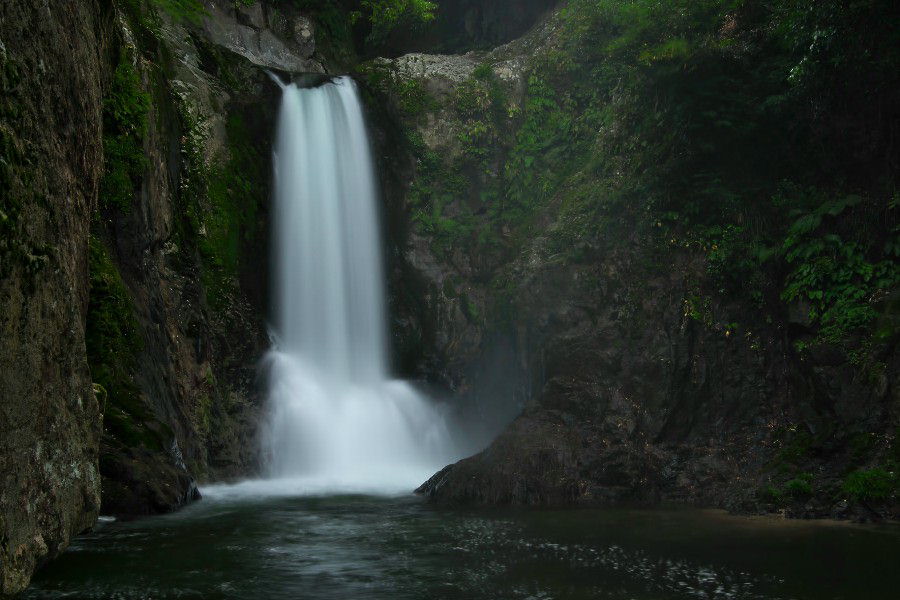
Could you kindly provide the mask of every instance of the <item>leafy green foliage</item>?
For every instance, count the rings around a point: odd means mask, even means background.
[[[811,473],[801,473],[795,478],[789,481],[785,485],[785,492],[792,498],[796,500],[801,500],[807,498],[812,495],[812,482],[813,478]]]
[[[813,493],[813,477],[811,473],[803,472],[789,480],[781,487],[770,484],[763,487],[757,491],[757,496],[760,501],[778,506],[783,505],[791,501],[800,502],[807,500]]]
[[[511,151],[505,169],[509,185],[507,194],[509,202],[507,216],[514,221],[520,221],[533,212],[536,206],[546,203],[568,171],[566,166],[573,150],[567,141],[572,132],[573,124],[573,112],[561,106],[556,91],[535,74],[528,80],[528,92],[523,111],[523,122],[517,133],[515,145]]]
[[[146,164],[143,147],[143,142],[147,132],[150,96],[143,90],[138,72],[132,64],[128,53],[123,53],[115,70],[103,106],[103,139],[105,166],[100,192],[101,206],[108,208],[116,208],[124,212],[129,211],[137,187],[140,183]]]
[[[434,252],[445,255],[457,248],[478,247],[483,249],[497,246],[492,223],[478,216],[482,213],[495,214],[501,204],[497,203],[499,182],[496,173],[499,163],[498,154],[503,145],[500,124],[506,119],[508,98],[491,65],[483,64],[474,69],[473,74],[450,96],[448,109],[454,113],[454,123],[460,123],[456,133],[461,153],[450,160],[427,147],[420,134],[410,128],[405,131],[407,147],[416,158],[416,175],[410,186],[409,199],[413,220],[431,239]],[[405,77],[376,63],[363,66],[363,71],[371,88],[386,93],[407,124],[420,121],[422,116],[441,109],[439,102],[424,87],[419,80]],[[478,179],[478,184],[472,185],[472,178]]]
[[[409,200],[412,211],[412,218],[433,241],[432,247],[437,254],[445,254],[462,243],[470,240],[475,224],[470,215],[456,215],[452,218],[445,215],[445,207],[466,193],[467,182],[460,172],[458,168],[447,167],[441,157],[434,152],[426,149],[420,140],[412,140],[419,156],[416,178],[413,182],[409,195]]]
[[[415,26],[435,20],[436,3],[430,0],[361,0],[359,14],[364,15],[371,27],[368,38],[370,42],[377,42],[383,40],[392,31],[401,26]]]
[[[463,157],[440,156],[409,135],[418,163],[410,195],[415,221],[443,252],[463,248],[472,260],[514,255],[539,233],[546,260],[585,261],[626,228],[648,248],[650,269],[670,268],[670,253],[706,256],[706,277],[685,291],[685,315],[709,327],[724,325],[729,333],[746,317],[744,331],[782,325],[800,307],[809,312],[806,325],[783,328],[797,348],[826,343],[843,349],[854,363],[877,367],[873,343],[895,338],[899,319],[889,311],[897,304],[900,234],[897,202],[900,126],[900,58],[897,28],[900,6],[887,0],[803,2],[799,0],[571,0],[561,7],[552,41],[532,56],[524,101],[511,105],[490,64],[479,65],[441,108],[418,100],[414,83],[399,102],[410,123],[421,123],[424,112],[450,111]],[[721,320],[714,312],[716,306],[748,304],[753,308]]]
[[[375,61],[365,63],[357,66],[357,74],[365,79],[366,85],[363,89],[363,93],[370,95],[375,91],[388,96],[391,105],[397,108],[402,114],[403,119],[410,123],[418,121],[423,115],[440,110],[440,104],[419,79],[402,74],[395,68]],[[421,144],[411,143],[412,149],[417,150],[421,149]],[[369,99],[373,102],[382,102],[382,99],[376,100]]]
[[[824,202],[811,211],[802,213],[790,227],[782,247],[785,259],[793,268],[787,278],[782,298],[788,302],[801,298],[810,306],[809,317],[813,322],[821,325],[819,339],[837,344],[859,329],[870,325],[879,316],[875,305],[900,283],[900,272],[896,259],[900,257],[900,246],[891,238],[881,252],[872,252],[871,245],[862,240],[845,240],[826,224],[825,219],[837,219],[862,201],[857,195]],[[868,258],[873,253],[883,258],[876,262]]]
[[[204,16],[208,14],[206,9],[200,0],[113,0],[116,6],[122,10],[134,31],[141,40],[143,46],[149,48],[160,38],[161,15],[165,14],[176,21],[183,22],[194,25],[199,24]],[[236,0],[235,4],[249,5],[247,0]]]
[[[206,149],[209,136],[209,119],[186,97],[181,97],[178,104],[183,131],[181,149],[182,170],[179,190],[183,219],[178,222],[177,236],[181,259],[193,260],[195,249],[201,261],[201,278],[207,302],[212,309],[220,312],[227,307],[237,287],[242,255],[258,233],[257,212],[267,196],[268,167],[262,151],[250,137],[249,129],[240,112],[231,112],[226,122],[227,146],[222,154],[208,157]]]
[[[776,316],[782,309],[776,303],[803,300],[809,307],[817,341],[841,345],[871,334],[890,292],[900,284],[895,184],[896,147],[859,148],[857,154],[871,157],[864,166],[854,155],[841,164],[822,154],[821,140],[839,137],[833,122],[820,119],[824,107],[836,115],[862,89],[872,89],[886,114],[897,115],[894,90],[882,86],[898,79],[897,33],[873,20],[898,14],[897,8],[879,0],[858,3],[746,2],[723,0],[598,0],[572,0],[561,12],[561,43],[536,59],[516,139],[506,166],[508,222],[522,228],[534,216],[558,206],[556,235],[570,247],[599,234],[604,223],[623,210],[638,217],[637,226],[652,227],[665,248],[702,248],[713,286],[691,301],[695,308],[708,302],[703,293],[750,298],[760,309]],[[871,119],[859,126],[878,130],[887,121],[865,110]],[[870,60],[875,62],[864,78],[852,67]],[[828,90],[806,78],[813,72],[833,85]],[[869,39],[856,29],[862,23],[871,24],[876,37]],[[873,164],[883,165],[876,177],[863,176]],[[857,80],[861,88],[849,88],[840,78]],[[748,38],[750,32],[768,31],[765,37]]]
[[[93,366],[94,380],[104,386],[108,392],[115,393],[118,389],[117,375],[133,367],[136,355],[142,348],[138,327],[130,297],[118,271],[101,239],[92,235],[89,240],[90,293],[86,337],[87,350]]]
[[[898,483],[896,473],[879,468],[864,470],[858,470],[851,473],[845,478],[842,488],[851,498],[857,501],[878,501],[890,499],[896,493]]]
[[[438,3],[430,0],[294,0],[295,4],[303,11],[314,16],[317,26],[317,43],[319,50],[351,67],[355,51],[370,51],[381,46],[394,31],[401,29],[414,30],[435,20]]]

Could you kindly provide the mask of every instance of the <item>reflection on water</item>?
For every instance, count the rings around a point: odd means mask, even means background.
[[[64,555],[39,574],[24,598],[158,599],[163,598],[299,598],[322,599],[381,598],[494,599],[599,598],[645,600],[694,599],[894,599],[900,586],[897,558],[900,547],[900,526],[890,525],[876,527],[729,517],[713,511],[543,510],[453,511],[431,507],[414,497],[376,498],[361,496],[301,497],[272,496],[265,499],[221,491],[176,514],[127,523],[102,523],[94,533],[77,539]]]

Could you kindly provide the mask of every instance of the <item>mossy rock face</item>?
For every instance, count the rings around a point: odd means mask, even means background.
[[[102,172],[102,98],[104,33],[107,23],[94,3],[75,0],[64,4],[5,1],[0,4],[0,228],[0,395],[4,399],[0,430],[0,507],[0,597],[13,596],[25,588],[34,569],[66,548],[71,538],[92,525],[100,508],[97,451],[101,434],[100,413],[85,356],[83,318],[87,305],[87,242],[90,220]]]
[[[85,341],[93,378],[105,391],[108,406],[134,409],[139,402],[139,392],[133,381],[132,373],[136,366],[138,353],[144,348],[130,295],[103,241],[97,235],[91,235],[89,242],[90,297],[86,322]]]
[[[11,399],[0,437],[18,452],[0,452],[0,472],[20,474],[0,486],[4,514],[0,522],[0,597],[21,590],[37,564],[65,548],[71,536],[91,526],[99,509],[102,480],[105,512],[142,515],[171,509],[193,497],[191,474],[220,478],[242,476],[258,467],[255,434],[261,393],[256,383],[256,362],[268,343],[265,334],[269,160],[279,90],[254,58],[272,58],[274,46],[299,52],[285,62],[323,70],[320,56],[313,57],[315,24],[292,3],[265,2],[267,11],[237,11],[231,0],[124,0],[38,4],[14,0],[0,2],[0,254],[0,355],[2,397]],[[236,36],[215,37],[198,17],[209,10],[226,34],[254,30],[245,56],[226,47]],[[19,501],[30,498],[35,511]]]
[[[863,469],[852,472],[845,478],[842,488],[853,500],[863,502],[883,502],[896,499],[900,486],[900,480],[897,475],[895,464],[891,471],[884,468]]]
[[[107,167],[119,184],[110,185],[130,202],[102,202],[94,227],[109,256],[98,261],[95,304],[89,314],[96,343],[90,343],[95,380],[107,393],[104,485],[120,490],[115,480],[129,460],[144,461],[144,477],[157,461],[160,475],[173,485],[171,466],[199,478],[239,476],[257,468],[255,430],[260,391],[255,381],[255,364],[267,344],[263,319],[267,309],[269,252],[267,243],[271,142],[279,96],[276,84],[254,60],[265,57],[256,46],[246,48],[224,33],[255,31],[253,41],[280,37],[272,47],[313,53],[313,46],[300,44],[310,21],[294,9],[237,10],[231,2],[206,3],[209,18],[200,22],[158,1],[120,0],[116,24],[120,38],[112,51],[104,133],[112,146],[140,147],[144,161],[119,160],[117,153],[108,153]],[[126,485],[141,488],[123,501],[133,513],[139,497],[154,505],[153,492],[130,478]],[[299,54],[284,60],[305,61],[311,57]]]
[[[100,472],[103,483],[102,509],[106,514],[127,515],[148,514],[170,510],[180,504],[191,485],[191,479],[187,472],[176,464],[172,455],[175,439],[172,428],[157,419],[135,380],[139,358],[144,349],[144,342],[131,297],[108,250],[100,237],[92,235],[89,243],[90,297],[85,333],[89,364],[103,409],[103,437],[100,456]]]
[[[834,510],[845,474],[883,463],[891,453],[896,403],[890,395],[899,360],[892,323],[899,274],[896,229],[897,148],[883,138],[883,119],[861,101],[861,85],[898,121],[898,79],[896,37],[878,15],[898,10],[886,1],[803,10],[797,5],[734,11],[726,3],[677,3],[570,0],[544,24],[503,49],[453,56],[416,54],[364,64],[363,75],[377,100],[391,107],[385,129],[404,140],[398,187],[389,203],[407,215],[409,236],[401,251],[420,280],[407,278],[424,301],[404,309],[405,291],[394,293],[405,313],[396,321],[415,333],[408,346],[434,344],[428,354],[446,367],[435,375],[460,388],[475,387],[469,375],[484,363],[491,334],[504,333],[517,341],[517,362],[533,373],[526,414],[486,452],[445,473],[435,499],[475,501],[516,495],[496,492],[495,474],[510,486],[540,486],[540,461],[528,451],[529,436],[544,437],[549,447],[575,436],[597,444],[564,464],[567,480],[584,479],[578,501],[602,503],[607,475],[600,462],[622,465],[609,488],[631,479],[627,494],[669,497],[748,510],[787,509],[794,516],[848,515]],[[847,122],[879,140],[870,146],[844,146]],[[824,24],[842,33],[828,49],[809,46]],[[869,51],[886,61],[857,70]],[[862,36],[851,23],[867,22],[877,34]],[[542,424],[556,419],[561,428],[551,434]],[[472,488],[473,473],[490,492]],[[639,422],[631,437],[617,432]],[[792,134],[774,136],[790,122]],[[518,468],[520,480],[504,479]]]
[[[123,49],[113,74],[109,90],[104,102],[104,140],[105,170],[100,192],[100,206],[109,209],[114,208],[124,212],[130,211],[134,196],[147,164],[143,146],[148,127],[148,116],[150,108],[150,95],[143,90],[138,71],[131,62],[138,59],[128,49]]]

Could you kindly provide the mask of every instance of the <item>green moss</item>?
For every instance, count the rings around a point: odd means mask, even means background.
[[[393,30],[402,27],[415,29],[425,23],[433,21],[438,7],[437,3],[430,0],[360,0],[358,10],[351,13],[351,19],[355,20],[360,16],[364,16],[371,27],[366,40],[369,44],[376,45],[384,41]]]
[[[446,255],[454,248],[469,243],[475,226],[471,215],[461,214],[450,217],[445,214],[445,207],[452,204],[467,193],[467,182],[458,165],[449,165],[435,152],[427,149],[420,139],[411,138],[410,145],[418,155],[416,176],[412,183],[408,197],[413,221],[431,238],[433,251],[439,255]]]
[[[406,120],[415,120],[423,114],[440,110],[440,105],[436,98],[426,89],[422,82],[418,79],[399,74],[395,69],[376,62],[367,62],[356,67],[357,72],[364,80],[368,89],[379,91],[390,99],[392,105],[400,110],[402,118]]]
[[[467,319],[471,322],[476,323],[480,321],[481,317],[477,304],[466,295],[462,295],[460,298],[462,310]]]
[[[208,13],[200,0],[115,0],[116,4],[120,6],[130,17],[135,17],[141,21],[156,19],[155,11],[163,11],[175,19],[192,23],[197,23]],[[253,3],[243,0],[237,0],[242,4],[248,5]]]
[[[267,175],[266,163],[258,148],[251,143],[246,125],[239,115],[231,115],[227,121],[228,149],[229,155],[210,169],[207,192],[207,208],[202,218],[205,234],[198,240],[203,262],[203,274],[208,300],[214,309],[223,309],[227,299],[234,290],[240,264],[241,249],[243,244],[252,240],[256,233],[258,207],[265,201]]]
[[[85,334],[87,355],[93,381],[104,393],[104,432],[114,441],[127,447],[143,446],[155,450],[163,450],[171,434],[157,420],[145,405],[133,377],[137,364],[137,357],[143,346],[131,298],[109,253],[99,237],[91,235],[89,243],[90,292]]]
[[[795,478],[788,481],[785,485],[785,493],[795,500],[802,500],[811,496],[812,494],[812,483],[813,477],[811,473],[801,473]]]
[[[132,63],[128,52],[123,52],[116,67],[104,101],[103,116],[104,175],[101,182],[100,203],[103,208],[115,208],[123,212],[130,211],[134,195],[143,175],[146,165],[143,143],[148,130],[148,116],[150,108],[150,95],[143,90],[139,75]]]
[[[439,108],[417,98],[417,85],[385,69],[369,71],[373,85],[401,89],[393,94],[406,129],[416,129],[426,112],[450,116],[461,158],[430,152],[412,132],[407,135],[418,163],[409,196],[414,219],[439,255],[461,249],[482,264],[495,248],[512,257],[541,234],[544,258],[565,262],[588,261],[623,237],[642,240],[648,274],[670,270],[672,253],[692,253],[706,260],[706,277],[692,286],[686,307],[687,315],[706,325],[714,324],[710,307],[730,302],[751,309],[766,326],[783,326],[788,304],[801,300],[812,308],[812,332],[783,328],[806,348],[812,341],[847,348],[852,364],[884,373],[875,359],[879,343],[890,343],[898,333],[890,299],[900,280],[900,229],[896,228],[898,204],[895,148],[883,142],[884,119],[857,90],[865,88],[885,107],[898,106],[895,90],[900,88],[896,32],[885,28],[880,13],[892,10],[884,0],[848,5],[763,2],[753,11],[728,0],[630,0],[571,0],[562,7],[554,27],[554,41],[529,59],[527,94],[521,106],[511,106],[490,64],[480,64]],[[883,141],[848,149],[847,122]],[[847,24],[868,22],[878,35],[863,38]],[[780,457],[784,469],[797,470],[800,457]],[[817,72],[831,84],[818,85],[808,72]],[[829,44],[811,43],[828,30]],[[782,452],[810,451],[796,446]]]
[[[462,122],[462,129],[459,135],[460,144],[471,165],[478,171],[489,173],[491,160],[502,146],[502,133],[508,121],[507,108],[508,99],[502,85],[489,64],[482,64],[474,70],[472,75],[457,88],[451,101],[455,111]]]
[[[438,105],[436,100],[425,88],[420,81],[413,79],[400,79],[395,83],[394,92],[396,95],[398,105],[407,115],[416,116],[428,111],[435,110]]]
[[[203,17],[208,13],[200,0],[149,0],[150,3],[157,8],[163,10],[177,20],[186,21],[192,23],[199,23]],[[253,4],[244,0],[240,0],[243,5]]]
[[[254,243],[258,235],[258,208],[265,203],[268,192],[268,169],[263,150],[251,139],[248,127],[239,113],[233,112],[226,120],[227,145],[223,154],[207,159],[208,119],[188,98],[180,98],[177,102],[183,132],[181,149],[182,169],[179,189],[182,214],[176,232],[181,260],[187,265],[200,258],[200,275],[208,306],[219,313],[227,308],[236,292],[243,250]]]

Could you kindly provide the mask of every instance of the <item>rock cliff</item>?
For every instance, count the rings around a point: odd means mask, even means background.
[[[100,507],[100,476],[96,462],[101,429],[101,414],[84,351],[84,325],[88,299],[87,235],[102,172],[101,110],[104,38],[103,24],[92,1],[58,3],[4,2],[0,7],[0,269],[0,527],[0,596],[23,589],[37,565],[61,552],[71,536],[93,525]]]
[[[854,239],[858,233],[820,216],[851,212],[865,221],[892,204],[882,188],[849,187],[865,198],[807,208],[809,200],[787,199],[768,160],[797,151],[757,137],[751,112],[721,116],[742,102],[758,107],[765,98],[732,98],[727,109],[708,98],[718,68],[775,103],[804,90],[759,89],[759,74],[746,69],[754,60],[776,70],[769,48],[755,37],[760,13],[716,15],[708,22],[720,48],[691,47],[673,55],[645,50],[658,40],[606,3],[573,2],[540,21],[526,36],[492,50],[450,55],[416,53],[368,62],[361,68],[377,103],[391,107],[381,121],[406,160],[394,158],[395,185],[387,194],[410,221],[396,258],[394,307],[397,347],[408,348],[405,368],[455,390],[469,414],[493,415],[492,431],[518,407],[522,413],[485,450],[438,473],[419,490],[437,502],[496,504],[589,504],[677,502],[755,512],[781,511],[794,516],[896,516],[897,392],[896,264],[889,251],[896,229],[878,228],[862,260],[887,274],[878,282],[868,279],[868,266],[838,284],[821,261],[804,267],[792,244],[807,244],[803,252],[818,253],[821,239]],[[851,278],[864,301],[849,310],[876,315],[842,329],[821,318],[828,305],[813,309],[822,292],[791,287],[816,268],[816,286],[836,286],[825,294],[838,299]],[[794,162],[792,168],[819,178],[825,196],[848,194],[847,183],[830,183],[822,165]],[[893,164],[895,148],[874,145],[871,164]],[[685,115],[711,119],[707,125],[684,124]],[[877,130],[881,119],[865,120],[857,126]],[[744,120],[747,138],[726,119]],[[834,168],[852,174],[852,161]],[[812,120],[799,105],[796,118]],[[756,198],[772,193],[771,206]],[[635,40],[634,56],[622,50]]]
[[[71,536],[91,527],[100,513],[129,517],[169,511],[197,497],[196,481],[229,479],[258,471],[260,461],[255,436],[262,389],[256,364],[266,349],[269,154],[279,91],[267,72],[324,72],[331,59],[316,53],[315,22],[290,3],[265,2],[235,7],[233,2],[175,3],[124,0],[108,3],[85,1],[61,3],[4,2],[0,10],[2,201],[0,208],[0,393],[3,397],[0,440],[0,597],[23,589],[35,568],[64,549]]]

